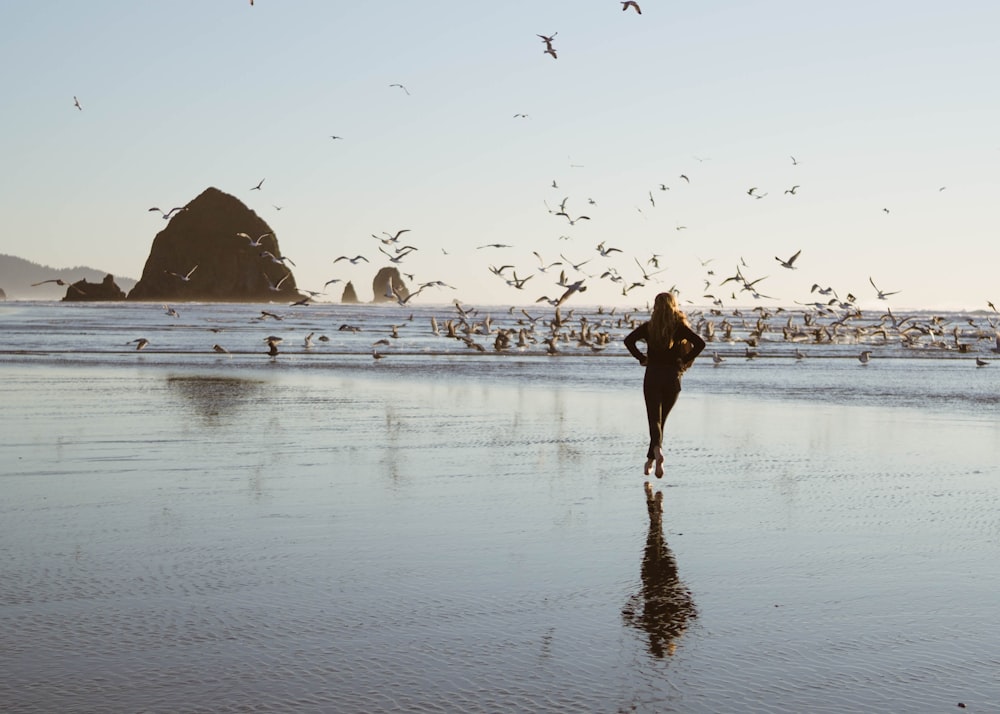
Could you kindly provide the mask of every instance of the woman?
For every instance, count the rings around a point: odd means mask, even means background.
[[[646,368],[643,387],[649,427],[650,442],[643,474],[649,475],[655,461],[655,475],[660,479],[663,475],[663,454],[662,450],[663,432],[665,421],[681,390],[681,375],[693,362],[706,345],[705,341],[691,329],[684,314],[678,309],[675,296],[670,291],[656,295],[650,320],[640,325],[624,338],[624,344],[632,355]],[[636,345],[639,340],[646,341],[647,351],[644,355]]]

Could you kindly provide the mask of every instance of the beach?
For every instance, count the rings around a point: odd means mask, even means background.
[[[995,418],[942,409],[752,397],[699,390],[695,369],[667,426],[667,475],[644,492],[645,424],[637,370],[602,384],[554,379],[539,365],[537,381],[467,373],[380,371],[373,362],[343,370],[5,364],[3,372],[0,628],[0,700],[10,712],[467,711],[812,711],[990,711],[1000,708],[1000,626],[996,617],[1000,433]]]

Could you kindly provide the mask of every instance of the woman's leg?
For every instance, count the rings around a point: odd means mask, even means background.
[[[663,461],[662,446],[664,429],[666,418],[676,402],[679,392],[679,387],[677,375],[670,372],[661,374],[655,370],[647,369],[643,384],[643,390],[646,408],[650,438],[645,471],[646,475],[655,461],[657,477],[663,477]]]
[[[659,443],[655,449],[655,474],[657,478],[661,478],[664,474],[663,464],[664,460],[662,449],[662,445],[666,419],[676,402],[680,391],[674,385],[666,385],[660,393],[659,416],[658,430],[659,436]]]
[[[646,474],[648,475],[652,460],[656,459],[656,450],[662,442],[662,429],[660,403],[660,390],[648,370],[643,385],[643,391],[647,415],[650,440],[647,452],[647,463]]]

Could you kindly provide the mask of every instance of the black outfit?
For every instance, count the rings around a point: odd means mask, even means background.
[[[662,447],[663,429],[667,416],[674,405],[681,390],[681,373],[683,364],[692,362],[706,346],[705,341],[685,324],[678,324],[673,346],[669,348],[649,342],[649,323],[645,322],[624,338],[624,344],[632,355],[646,366],[643,387],[649,425],[650,443],[646,459],[654,459],[656,447]],[[647,354],[643,354],[635,344],[639,339],[647,343]],[[684,340],[693,349],[685,355]]]

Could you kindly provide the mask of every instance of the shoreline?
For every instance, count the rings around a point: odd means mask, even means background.
[[[0,586],[0,697],[12,711],[236,711],[251,706],[308,711],[408,711],[528,709],[536,711],[939,711],[960,701],[980,712],[1000,704],[993,646],[1000,632],[991,603],[1000,578],[994,563],[1000,524],[1000,488],[992,472],[1000,453],[1000,426],[947,412],[740,399],[686,391],[667,422],[667,477],[649,480],[663,502],[658,523],[651,519],[641,470],[646,438],[639,379],[623,389],[504,380],[306,371],[202,373],[117,367],[90,369],[3,369],[9,404],[0,419],[2,561],[6,576]]]

